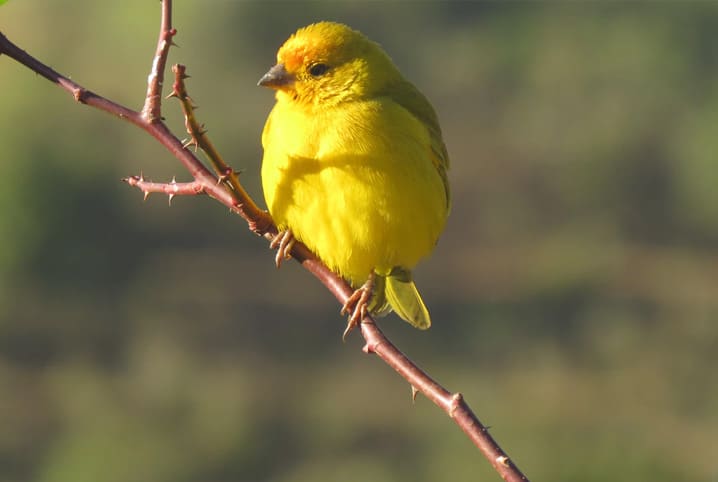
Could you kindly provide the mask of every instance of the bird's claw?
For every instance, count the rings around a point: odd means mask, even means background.
[[[279,232],[272,240],[269,245],[270,249],[278,249],[275,258],[275,264],[278,269],[284,260],[291,258],[291,251],[296,241],[290,229]]]
[[[343,340],[358,326],[362,319],[366,317],[368,313],[368,305],[373,293],[374,281],[373,273],[361,287],[354,291],[344,304],[340,312],[341,316],[350,313],[347,325],[342,336]]]

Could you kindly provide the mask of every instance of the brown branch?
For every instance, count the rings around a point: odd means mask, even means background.
[[[420,392],[444,410],[467,435],[479,449],[503,478],[508,481],[515,481],[528,480],[488,432],[488,428],[481,423],[465,401],[461,393],[457,392],[452,394],[435,381],[419,368],[388,340],[375,323],[365,320],[361,324],[362,334],[366,341],[364,348],[365,353],[374,353],[394,369],[412,385],[413,393]]]
[[[174,35],[176,35],[176,30],[172,28],[172,6],[171,1],[162,3],[161,23],[159,37],[157,44],[156,52],[148,79],[148,87],[144,105],[141,114],[142,118],[150,122],[161,121],[161,110],[162,88],[167,59]]]
[[[162,20],[157,48],[148,80],[148,88],[143,109],[139,112],[118,104],[88,90],[40,62],[12,43],[0,31],[0,55],[5,54],[69,92],[76,101],[96,108],[133,124],[154,137],[182,163],[195,181],[186,183],[153,183],[136,176],[126,178],[125,182],[142,190],[146,195],[151,192],[161,192],[172,196],[178,194],[190,195],[206,193],[244,218],[255,233],[271,238],[278,233],[268,214],[256,205],[243,189],[235,189],[235,184],[241,187],[237,179],[226,177],[229,169],[219,155],[209,154],[215,151],[202,132],[196,138],[198,145],[207,152],[217,171],[217,176],[207,169],[165,125],[161,116],[161,96],[163,76],[172,39],[176,32],[171,26],[171,0],[163,0],[162,5]],[[361,332],[366,341],[364,352],[376,354],[411,384],[414,393],[420,392],[445,411],[481,451],[504,480],[514,482],[527,480],[490,435],[463,399],[460,393],[451,394],[419,368],[385,337],[372,318],[367,316],[361,322]],[[349,285],[326,267],[302,243],[296,243],[290,254],[325,285],[343,305],[353,291]],[[195,118],[185,111],[188,124],[198,125]],[[231,189],[225,187],[227,180]]]
[[[434,380],[398,349],[384,334],[371,317],[367,316],[362,321],[360,325],[362,335],[366,342],[362,350],[369,354],[374,353],[410,383],[414,396],[420,392],[445,411],[466,434],[505,481],[510,482],[529,481],[489,433],[487,427],[481,423],[465,401],[461,393],[451,393]],[[322,282],[332,293],[343,306],[353,291],[346,282],[340,279],[320,262],[313,258],[299,260],[303,266]],[[293,249],[292,256],[296,255]]]
[[[239,181],[238,172],[228,165],[210,140],[203,125],[200,125],[194,113],[196,107],[187,92],[184,80],[189,77],[186,73],[186,66],[177,64],[171,68],[175,76],[172,93],[167,97],[174,97],[179,98],[185,118],[185,126],[190,137],[189,141],[185,142],[186,146],[193,145],[200,148],[208,157],[220,181],[225,183],[232,191],[233,197],[239,202],[243,202],[248,205],[252,204],[251,209],[257,212],[261,211],[254,203]]]
[[[146,181],[142,175],[138,176],[130,176],[121,180],[126,183],[141,190],[144,194],[145,201],[151,193],[162,193],[168,195],[170,204],[175,195],[187,195],[185,196],[204,194],[205,188],[203,184],[197,181],[177,183],[175,179],[168,183],[161,183]]]
[[[88,90],[64,76],[60,74],[48,66],[40,62],[12,43],[5,35],[0,32],[0,54],[5,54],[50,81],[56,84],[72,95],[76,101],[97,108],[138,125],[137,113],[134,111],[111,101]]]

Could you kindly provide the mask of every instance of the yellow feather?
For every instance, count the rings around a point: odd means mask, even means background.
[[[264,150],[262,181],[268,209],[280,229],[288,229],[333,270],[357,287],[364,283],[372,272],[387,279],[377,297],[386,300],[399,316],[420,328],[429,328],[429,315],[411,279],[410,270],[431,251],[444,227],[449,208],[448,160],[436,114],[426,98],[402,76],[382,49],[361,34],[341,24],[322,22],[299,30],[278,50],[277,65],[259,83],[277,89],[276,103],[266,123],[262,138]]]

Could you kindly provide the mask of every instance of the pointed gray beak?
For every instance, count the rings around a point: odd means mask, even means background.
[[[258,85],[275,89],[277,89],[283,86],[291,84],[295,80],[293,75],[287,72],[283,64],[278,64],[274,66],[259,80]]]

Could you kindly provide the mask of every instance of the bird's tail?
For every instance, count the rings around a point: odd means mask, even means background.
[[[397,314],[403,319],[415,327],[422,330],[427,329],[431,326],[431,320],[427,309],[412,279],[411,272],[403,268],[395,267],[386,278],[385,293],[386,301]]]

